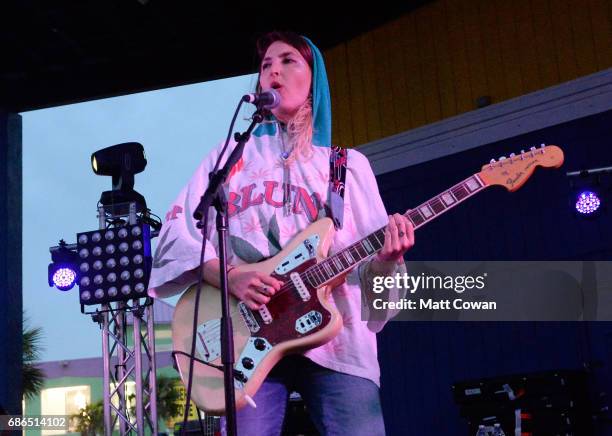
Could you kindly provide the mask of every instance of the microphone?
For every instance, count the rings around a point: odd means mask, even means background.
[[[281,98],[280,94],[274,89],[270,89],[261,93],[255,93],[244,95],[242,98],[243,101],[254,104],[261,109],[271,109],[276,107],[280,104]]]

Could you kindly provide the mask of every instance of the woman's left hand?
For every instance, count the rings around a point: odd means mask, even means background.
[[[393,261],[398,262],[403,261],[404,253],[414,245],[414,230],[411,222],[404,216],[400,214],[389,215],[389,223],[385,230],[385,239],[383,247],[376,257],[376,260],[387,262]]]

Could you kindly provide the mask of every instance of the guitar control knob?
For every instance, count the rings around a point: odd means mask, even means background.
[[[254,346],[257,350],[261,351],[265,350],[266,347],[265,342],[263,339],[259,338],[254,340]]]
[[[254,368],[254,363],[252,359],[248,357],[246,357],[242,359],[242,364],[245,369],[250,370]]]

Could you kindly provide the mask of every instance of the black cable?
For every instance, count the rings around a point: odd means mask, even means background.
[[[162,219],[157,215],[153,213],[149,210],[147,210],[147,213],[148,219],[157,224],[159,224],[160,229],[162,225]],[[156,219],[154,219],[150,217],[154,217]]]
[[[158,218],[156,219],[160,222],[162,222],[162,220],[158,215],[154,213],[149,210],[148,211],[149,215],[154,216],[152,217]]]
[[[244,101],[241,99],[238,105],[231,122],[227,137],[226,136],[226,141],[220,153],[214,168],[213,173],[217,171],[220,164],[222,158],[228,146],[234,126],[236,120],[240,109]]]
[[[191,395],[193,376],[193,371],[195,359],[195,354],[197,330],[197,325],[199,308],[199,304],[203,279],[203,264],[207,239],[208,215],[207,210],[203,218],[204,224],[202,229],[203,239],[199,265],[197,269],[198,277],[198,282],[195,301],[191,349],[189,359],[189,374],[187,386],[186,400],[183,419],[183,423],[181,429],[181,436],[185,435],[185,430],[188,420],[189,410],[189,406],[191,399]]]
[[[197,324],[199,308],[199,303],[203,278],[203,264],[207,239],[208,223],[208,211],[204,211],[203,224],[201,228],[203,239],[199,265],[197,269],[198,277],[198,281],[194,311],[194,315],[192,335],[191,351],[189,357],[189,374],[187,386],[187,391],[185,407],[183,419],[183,424],[181,430],[181,436],[185,434],[185,428],[188,420],[189,406],[191,399],[191,393],[193,377],[193,367],[195,359],[195,354],[197,331]],[[242,98],[236,109],[231,122],[226,140],[217,160],[214,168],[213,173],[217,171],[223,156],[229,144],[234,125],[243,102]]]
[[[140,221],[151,226],[153,229],[157,231],[161,230],[162,224],[162,222],[160,218],[156,215],[151,212],[150,209],[146,209],[145,211],[141,213],[139,217]],[[157,218],[157,219],[152,218],[153,216]]]

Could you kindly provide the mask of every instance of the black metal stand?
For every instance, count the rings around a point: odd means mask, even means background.
[[[227,434],[233,436],[237,434],[234,384],[234,354],[233,331],[229,305],[229,291],[227,283],[227,241],[228,227],[227,202],[222,187],[234,165],[239,161],[242,156],[245,144],[249,139],[253,130],[263,119],[260,110],[256,110],[248,130],[242,134],[236,134],[237,145],[228,158],[223,168],[215,172],[211,172],[209,185],[193,215],[198,222],[197,226],[201,229],[205,242],[207,234],[204,225],[204,218],[207,214],[209,208],[212,204],[217,212],[216,226],[219,237],[219,251],[222,312],[221,323],[221,344],[222,350],[221,355],[224,373],[225,406],[227,425]]]

